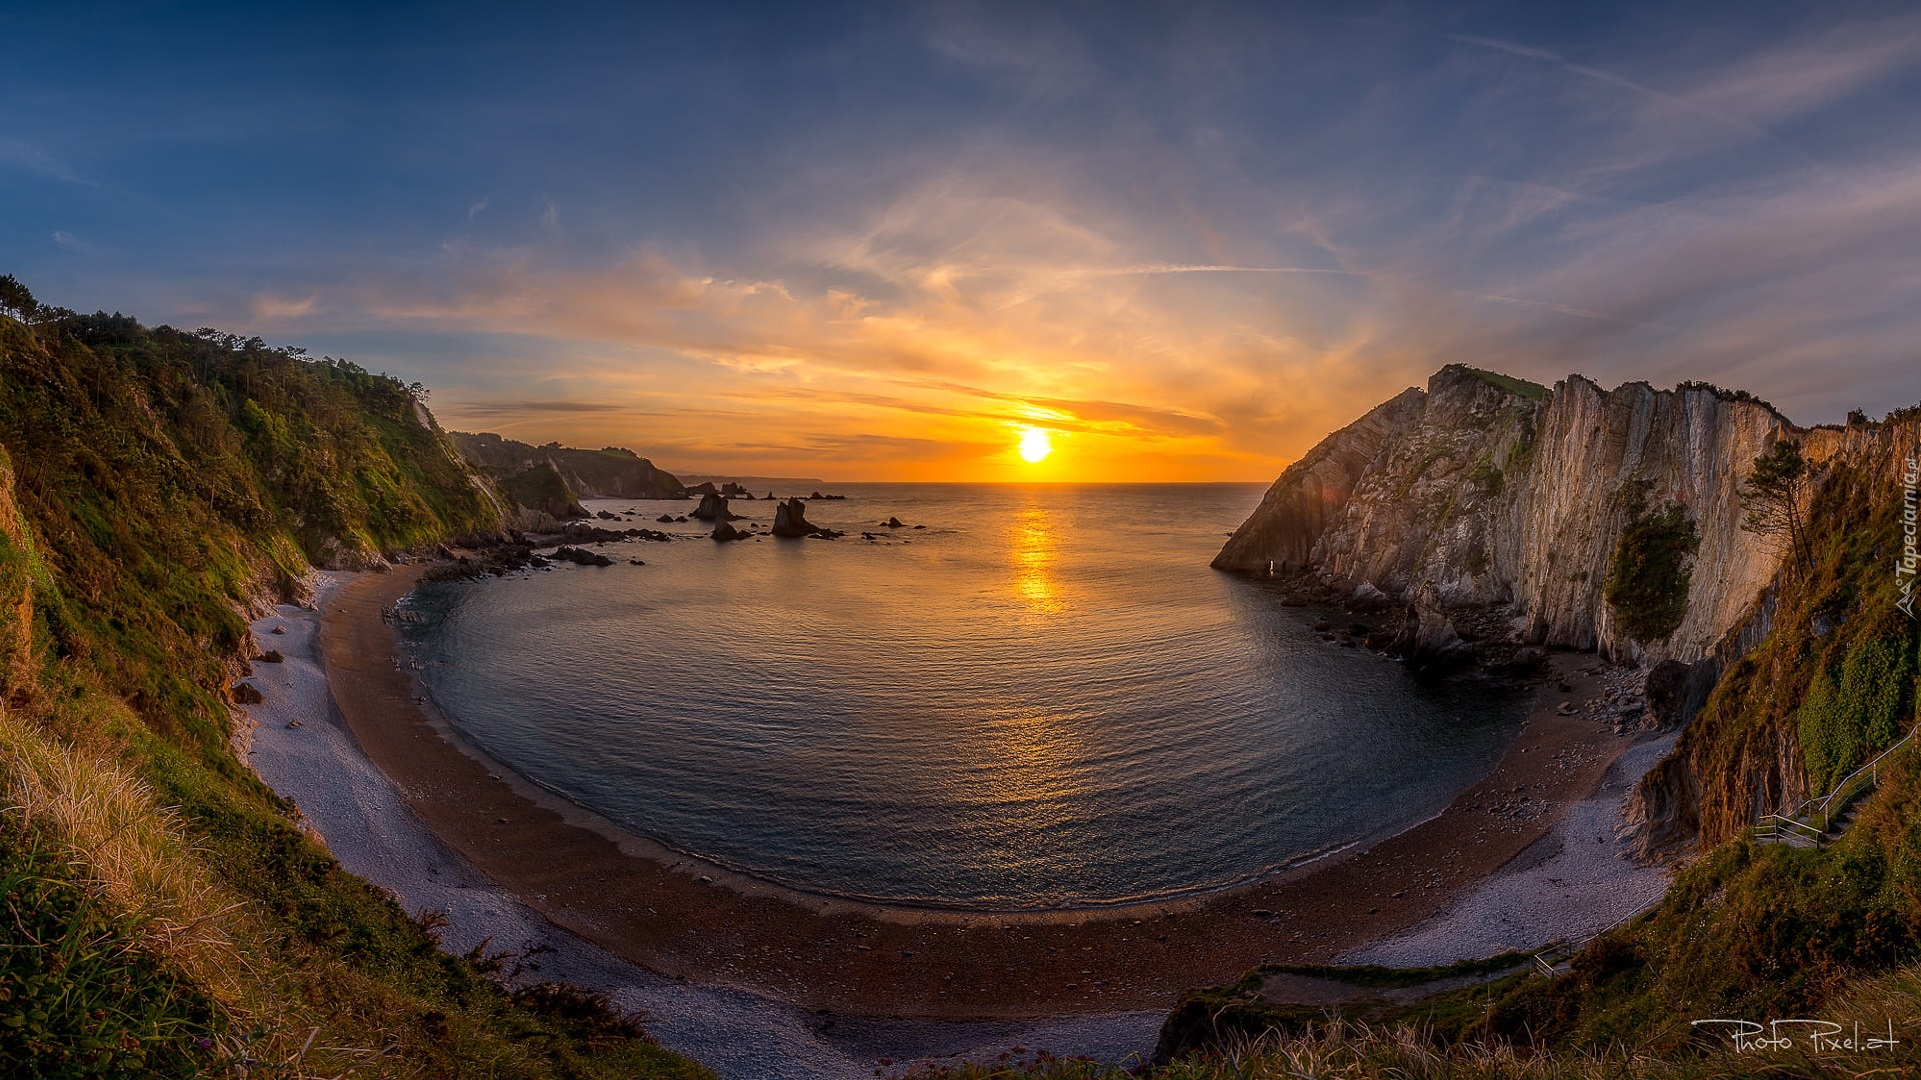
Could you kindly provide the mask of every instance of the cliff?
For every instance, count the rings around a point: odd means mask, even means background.
[[[1345,592],[1373,586],[1432,617],[1433,609],[1479,603],[1505,612],[1520,642],[1584,649],[1657,668],[1663,681],[1685,686],[1689,707],[1668,710],[1663,722],[1692,722],[1676,750],[1639,788],[1632,807],[1645,855],[1691,842],[1708,847],[1732,837],[1761,815],[1795,806],[1911,726],[1912,704],[1912,622],[1897,609],[1899,579],[1889,566],[1904,544],[1903,472],[1921,452],[1921,416],[1907,409],[1883,422],[1801,429],[1751,395],[1695,383],[1663,391],[1635,382],[1607,391],[1577,374],[1546,389],[1456,364],[1333,434],[1283,473],[1213,563],[1219,568],[1260,573],[1300,569]],[[1809,482],[1798,509],[1808,523],[1807,554],[1796,560],[1781,539],[1745,529],[1742,492],[1758,457],[1782,438],[1795,443],[1809,464]],[[1902,687],[1893,705],[1866,690],[1870,668],[1881,682]]]
[[[1408,601],[1425,582],[1446,603],[1510,604],[1518,634],[1529,644],[1595,649],[1619,659],[1653,656],[1698,660],[1748,609],[1778,561],[1773,547],[1741,529],[1740,485],[1756,457],[1793,426],[1764,403],[1704,386],[1662,391],[1634,382],[1609,391],[1576,374],[1547,389],[1454,364],[1433,375],[1426,389],[1407,390],[1325,440],[1284,472],[1214,561],[1216,568],[1255,572],[1306,567],[1328,582],[1350,589],[1366,584]],[[1604,584],[1630,525],[1670,506],[1697,536],[1680,623],[1660,638],[1640,639],[1604,598]]]
[[[628,449],[616,447],[593,450],[562,447],[558,442],[535,447],[490,433],[474,434],[456,432],[450,435],[462,455],[479,469],[502,480],[543,468],[552,468],[575,498],[667,499],[680,497],[686,489],[679,479]]]
[[[494,493],[473,478],[412,388],[354,365],[213,332],[149,328],[121,315],[86,316],[15,302],[33,323],[0,314],[0,882],[0,1074],[58,1076],[323,1075],[700,1076],[705,1072],[647,1043],[634,1022],[594,995],[551,984],[507,985],[508,957],[450,956],[438,950],[433,925],[342,868],[302,830],[297,810],[264,787],[238,756],[231,700],[255,650],[246,615],[273,601],[298,599],[312,564],[376,566],[407,551],[500,528]]]

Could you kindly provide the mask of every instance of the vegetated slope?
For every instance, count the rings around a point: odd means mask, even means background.
[[[1731,1075],[1762,1063],[1754,1055],[1716,1059],[1729,1045],[1727,1030],[1693,1028],[1689,1019],[1824,1017],[1876,1037],[1894,1021],[1901,1045],[1813,1055],[1801,1028],[1794,1049],[1767,1062],[1791,1075],[1853,1075],[1873,1067],[1915,1068],[1921,1061],[1912,1019],[1921,1000],[1921,750],[1898,752],[1883,763],[1853,827],[1832,844],[1812,849],[1755,843],[1749,827],[1765,813],[1791,812],[1921,724],[1921,625],[1902,603],[1914,578],[1898,570],[1913,555],[1916,459],[1921,456],[1921,405],[1873,424],[1857,416],[1847,426],[1778,430],[1811,464],[1806,502],[1797,507],[1806,531],[1806,552],[1744,528],[1724,539],[1767,561],[1741,613],[1705,651],[1720,680],[1666,761],[1644,781],[1635,797],[1649,849],[1687,847],[1699,853],[1654,911],[1587,944],[1557,978],[1529,973],[1426,1003],[1388,1018],[1418,1022],[1434,1042],[1464,1045],[1436,1053],[1430,1074],[1595,1075],[1635,1072]],[[1311,1016],[1254,999],[1243,986],[1199,991],[1185,1008],[1202,1010],[1219,1036],[1211,1049],[1273,1029],[1269,1055],[1320,1054],[1327,1040],[1302,1034]],[[1645,546],[1639,566],[1687,564],[1694,538],[1679,530]],[[1557,1052],[1530,1065],[1498,1062],[1487,1048],[1515,1044]],[[1375,1039],[1372,1060],[1385,1067],[1408,1038]],[[1396,470],[1391,434],[1368,457],[1374,468]],[[1169,1076],[1242,1075],[1190,1061]],[[1617,570],[1636,530],[1625,526],[1614,541]],[[1538,460],[1527,465],[1578,480],[1563,464]],[[1692,575],[1722,572],[1703,555],[1691,562]],[[1595,580],[1590,604],[1608,605],[1609,585]],[[1643,499],[1660,472],[1630,478]],[[1612,470],[1597,473],[1589,498],[1605,493]],[[1270,513],[1265,535],[1284,536],[1286,523]],[[1281,496],[1310,481],[1292,468]],[[1749,405],[1741,395],[1712,391],[1722,403]],[[1334,456],[1319,449],[1303,463],[1324,464]],[[1606,427],[1574,449],[1612,438]],[[1372,477],[1364,468],[1352,486],[1359,493]],[[1315,538],[1313,552],[1342,550]],[[1731,477],[1739,485],[1755,463]]]
[[[400,549],[500,527],[493,494],[474,482],[413,391],[389,377],[220,334],[145,327],[126,317],[37,310],[33,326],[0,314],[0,882],[0,1075],[202,1075],[250,1062],[248,1075],[697,1075],[701,1071],[648,1043],[631,1023],[591,996],[558,987],[510,988],[497,978],[512,958],[450,957],[437,948],[431,927],[337,865],[235,755],[226,687],[244,670],[251,640],[243,612],[293,594],[308,563],[367,566]]]

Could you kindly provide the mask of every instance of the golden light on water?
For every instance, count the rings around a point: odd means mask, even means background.
[[[1033,613],[1051,615],[1060,612],[1064,605],[1056,590],[1052,569],[1057,557],[1057,542],[1048,522],[1047,514],[1040,506],[1029,506],[1013,525],[1010,535],[1010,553],[1015,575],[1015,590]]]
[[[1032,427],[1024,429],[1019,446],[1019,454],[1027,463],[1039,463],[1053,451],[1049,431]]]

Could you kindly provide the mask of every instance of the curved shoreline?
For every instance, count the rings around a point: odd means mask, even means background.
[[[404,567],[351,580],[326,600],[321,616],[320,653],[336,708],[370,760],[394,781],[415,813],[455,852],[554,923],[658,973],[769,994],[801,1006],[849,1016],[1010,1019],[1165,1008],[1186,988],[1232,981],[1261,962],[1315,963],[1413,926],[1440,911],[1545,834],[1562,809],[1592,793],[1626,744],[1593,721],[1537,709],[1495,769],[1434,818],[1370,846],[1218,892],[1122,906],[1004,913],[910,908],[813,896],[701,862],[625,831],[473,754],[436,716],[404,665],[382,611],[412,588],[423,568]],[[1539,812],[1516,817],[1481,810],[1518,787],[1530,793]]]

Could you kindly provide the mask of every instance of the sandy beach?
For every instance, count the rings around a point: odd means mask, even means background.
[[[732,1076],[871,1076],[876,1060],[991,1055],[1016,1044],[1119,1061],[1150,1048],[1161,1017],[1183,988],[1233,980],[1258,963],[1444,959],[1582,935],[1607,924],[1665,880],[1660,871],[1630,867],[1611,840],[1624,787],[1662,753],[1658,741],[1620,737],[1592,717],[1558,715],[1551,703],[1597,694],[1600,676],[1568,671],[1571,692],[1545,699],[1493,772],[1433,819],[1389,839],[1249,886],[1176,902],[1087,910],[1000,914],[884,908],[803,894],[722,872],[620,831],[459,746],[397,655],[383,611],[413,586],[419,567],[387,573],[325,578],[314,611],[284,607],[254,626],[263,647],[281,649],[288,662],[258,665],[252,764],[271,785],[291,797],[346,866],[395,891],[408,907],[445,910],[450,948],[490,935],[498,948],[530,940],[557,946],[542,973],[610,990],[622,1004],[650,1012],[659,1038]]]

